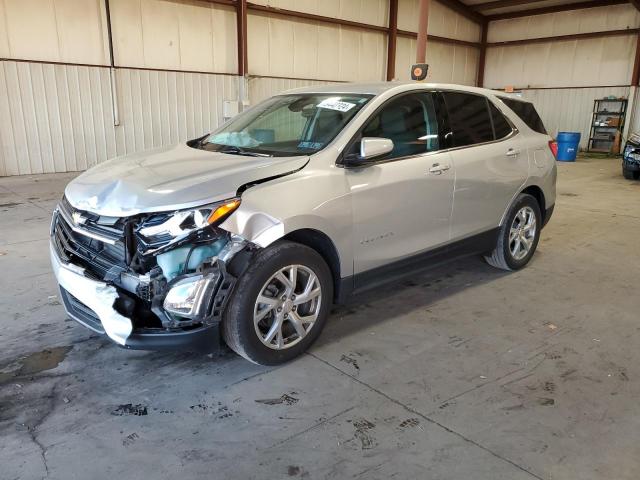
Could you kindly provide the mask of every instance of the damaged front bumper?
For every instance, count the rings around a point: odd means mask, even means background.
[[[86,276],[84,269],[73,264],[63,262],[59,257],[52,242],[50,248],[52,268],[60,287],[62,301],[68,315],[81,324],[99,334],[105,334],[118,345],[130,349],[153,350],[192,350],[212,352],[220,348],[219,322],[190,329],[157,330],[151,329],[134,329],[134,321],[115,310],[114,306],[124,293],[115,287],[104,282],[94,280]]]
[[[63,204],[56,209],[51,227],[50,248],[51,264],[60,288],[61,299],[68,315],[81,324],[99,334],[105,334],[120,347],[147,350],[169,350],[174,349],[211,352],[219,349],[221,345],[219,326],[225,306],[235,284],[236,277],[226,267],[249,242],[221,231],[213,240],[208,236],[200,236],[196,243],[188,248],[188,254],[179,274],[167,272],[171,262],[184,261],[185,253],[176,248],[153,259],[162,259],[149,271],[135,272],[124,264],[108,265],[106,260],[116,258],[108,256],[118,252],[119,242],[107,245],[108,238],[96,238],[93,231],[86,232],[91,225],[70,223],[68,212]],[[189,268],[189,259],[195,259],[198,268]],[[212,243],[218,246],[212,249],[204,248]],[[235,275],[242,271],[235,269]]]

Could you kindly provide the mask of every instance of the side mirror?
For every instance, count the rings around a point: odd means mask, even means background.
[[[387,138],[369,137],[364,137],[361,139],[360,152],[360,159],[365,161],[371,159],[382,156],[391,152],[394,147],[393,141]]]

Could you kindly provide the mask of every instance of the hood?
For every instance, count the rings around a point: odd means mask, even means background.
[[[67,199],[73,207],[100,215],[118,217],[195,207],[237,196],[237,189],[242,185],[275,176],[283,175],[302,168],[308,162],[308,157],[254,157],[213,152],[192,148],[185,144],[170,147],[165,147],[113,159],[102,163],[86,171],[67,185],[65,193]]]

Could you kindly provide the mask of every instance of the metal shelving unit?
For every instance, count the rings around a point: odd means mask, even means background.
[[[617,131],[623,132],[626,116],[628,99],[611,99],[605,98],[603,99],[595,99],[588,145],[588,152],[607,153],[612,153],[617,154],[621,152],[612,152],[613,147]]]

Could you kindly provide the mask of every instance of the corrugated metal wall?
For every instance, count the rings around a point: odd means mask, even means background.
[[[503,88],[508,85],[522,88],[612,85],[629,85],[632,73],[633,64],[630,60],[634,58],[636,43],[636,38],[633,34],[613,37],[588,39],[505,47],[489,48],[486,55],[485,85],[489,88]]]
[[[607,37],[536,43],[520,45],[491,47],[487,50],[485,73],[485,87],[500,89],[510,85],[523,89],[523,97],[534,101],[550,133],[554,136],[559,131],[574,131],[582,133],[581,148],[587,148],[594,99],[612,95],[616,97],[630,98],[630,87],[637,36],[632,33]],[[488,42],[500,42],[554,36],[627,29],[640,27],[640,13],[630,3],[490,22],[488,33]],[[631,122],[631,110],[627,118]]]
[[[0,175],[11,175],[82,170],[114,156],[172,144],[209,132],[223,121],[223,99],[238,99],[237,76],[125,69],[117,70],[118,98],[121,126],[115,127],[113,123],[109,70],[107,68],[4,61],[0,65],[0,137],[1,149],[0,162]]]
[[[481,26],[441,4],[436,2],[430,2],[428,29],[428,34],[461,40],[476,42],[480,40],[481,32]],[[417,32],[419,13],[419,0],[399,0],[398,5],[398,29]]]
[[[236,27],[235,8],[217,5],[201,1],[173,0],[169,1],[151,0],[110,0],[112,27],[116,65],[125,65],[129,67],[152,68],[206,72],[237,73]]]
[[[581,132],[581,147],[586,149],[589,136],[594,100],[611,96],[629,98],[630,87],[601,87],[599,88],[542,89],[523,90],[522,96],[535,103],[537,109],[540,114],[549,133],[554,136],[560,131]]]
[[[617,36],[512,46],[490,47],[487,51],[485,74],[485,87],[501,89],[508,85],[523,88],[601,86],[630,84],[636,45],[636,35],[629,34]],[[551,36],[627,29],[640,27],[640,13],[630,4],[618,5],[571,11],[491,22],[488,32],[488,42],[501,42]]]
[[[491,22],[487,38],[488,42],[498,42],[522,39],[575,34],[609,30],[617,30],[637,27],[640,23],[640,12],[630,4],[624,4],[561,12],[502,20]]]
[[[628,130],[629,134],[634,133],[640,134],[640,87],[631,87],[629,96],[632,100],[633,104],[630,108],[630,112],[629,121],[627,122],[629,126]]]
[[[382,33],[298,19],[287,19],[265,14],[248,14],[248,56],[250,64],[250,73],[258,75],[343,81],[383,81],[386,68],[386,35]]]
[[[253,3],[273,7],[335,18],[380,26],[386,26],[388,23],[388,13],[389,9],[387,0],[252,0]]]
[[[113,126],[109,61],[104,0],[0,0],[0,32],[0,57],[25,60],[29,62],[2,61],[0,65],[0,175],[6,175],[83,170],[107,158],[193,138],[216,127],[222,120],[223,100],[239,100],[239,78],[233,75],[238,70],[234,8],[197,0],[110,0],[115,61],[116,73],[120,126]],[[249,72],[248,93],[250,104],[291,88],[338,81],[379,81],[385,79],[387,38],[384,33],[250,11],[248,17]],[[381,26],[388,25],[389,0],[258,0],[254,3]],[[475,48],[433,42],[430,46],[430,80],[474,84],[478,53]],[[477,24],[433,1],[428,33],[468,41],[479,41],[480,30]],[[415,53],[415,40],[399,38],[396,66],[397,78],[406,79]],[[418,0],[399,0],[399,29],[416,32]],[[94,65],[54,65],[37,61]]]
[[[429,65],[429,74],[427,80],[432,82],[451,83],[470,85],[475,85],[479,58],[479,49],[470,46],[446,44],[431,40],[428,45],[427,61]],[[479,42],[481,35],[481,27],[476,23],[468,19],[439,3],[433,1],[430,6],[428,29],[428,34],[472,42]],[[410,80],[410,65],[415,62],[416,44],[416,39],[399,37],[397,43],[396,64],[395,68],[397,80]],[[399,0],[398,15],[398,29],[417,33],[419,0]]]
[[[478,48],[456,45],[449,45],[433,41],[428,44],[428,58],[429,70],[428,81],[432,82],[449,83],[468,85],[475,85],[476,81],[479,57],[479,52]],[[410,71],[407,65],[411,65],[415,60],[416,40],[407,38],[398,38],[396,60],[396,76],[398,80],[410,80]]]
[[[109,57],[106,27],[106,19],[101,0],[0,0],[0,58],[7,58],[103,65],[107,63]]]
[[[249,79],[249,96],[252,104],[256,104],[267,98],[284,91],[315,85],[327,85],[337,82],[307,80],[280,78],[268,78],[254,77]]]
[[[239,100],[243,83],[237,76],[237,56],[234,8],[197,0],[111,0],[114,49],[120,126],[113,126],[108,44],[104,0],[0,0],[0,58],[27,60],[0,62],[0,175],[81,170],[113,156],[185,140],[215,128],[222,120],[223,100]],[[377,81],[385,79],[387,38],[384,33],[249,10],[248,21],[249,72],[248,97],[251,104],[290,88],[337,81]],[[599,39],[510,47],[488,48],[485,85],[492,87],[571,87],[618,84],[628,86],[635,46],[632,35]],[[488,40],[494,42],[542,36],[640,27],[640,15],[630,4],[492,22]],[[630,94],[627,87],[616,89],[525,90],[525,95],[537,102],[550,130],[580,130],[586,136],[593,97]],[[260,4],[381,26],[388,25],[388,0],[253,0]],[[431,81],[475,84],[479,55],[478,48],[432,41],[427,49]],[[481,27],[438,2],[432,2],[429,23],[429,34],[477,43]],[[408,79],[417,41],[402,36],[397,40],[396,78]],[[416,32],[418,0],[399,0],[398,29]],[[640,110],[635,120],[640,129]]]

